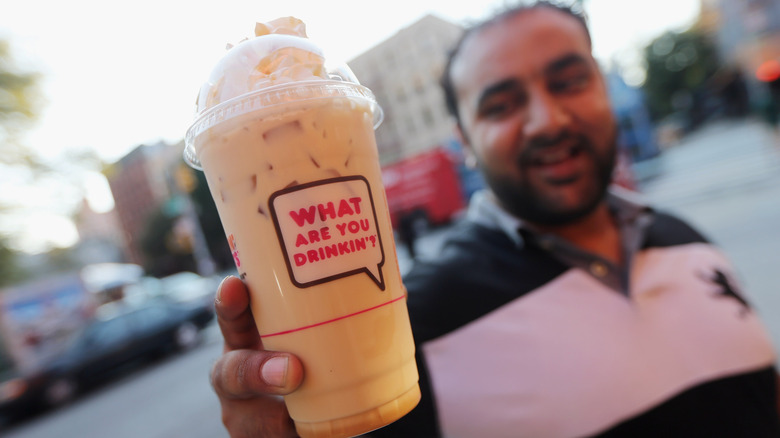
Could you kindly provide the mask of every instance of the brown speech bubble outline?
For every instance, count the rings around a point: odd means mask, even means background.
[[[371,186],[366,178],[359,175],[325,179],[293,186],[277,191],[270,195],[269,200],[269,209],[289,274],[292,283],[299,288],[305,288],[358,274],[365,273],[383,292],[386,288],[382,268],[385,262],[385,254],[378,222]],[[367,267],[363,267],[303,283],[299,282],[295,277],[294,269],[292,265],[278,218],[274,202],[278,197],[298,191],[329,184],[339,183],[356,180],[362,180],[366,186],[374,221],[381,259],[377,264],[378,278]]]

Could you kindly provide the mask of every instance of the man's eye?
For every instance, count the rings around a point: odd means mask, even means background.
[[[494,104],[483,107],[482,111],[481,111],[484,116],[494,117],[502,114],[508,111],[508,107],[506,104]]]
[[[517,107],[517,103],[515,99],[507,98],[497,99],[484,103],[481,107],[479,112],[482,117],[491,118],[500,118],[512,112]]]
[[[573,75],[566,78],[551,80],[549,83],[549,88],[552,92],[565,93],[571,93],[581,91],[586,88],[590,80],[590,75],[586,74],[580,74],[576,75]]]

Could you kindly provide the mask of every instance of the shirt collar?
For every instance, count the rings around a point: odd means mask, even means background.
[[[518,231],[522,225],[522,221],[509,213],[500,206],[491,191],[487,189],[483,189],[473,194],[470,201],[466,219],[488,228],[503,231],[517,246],[523,246],[523,240]]]
[[[526,230],[531,233],[536,233],[520,219],[514,216],[501,207],[492,192],[486,188],[477,192],[472,196],[467,213],[466,219],[486,227],[502,231],[520,248],[524,244],[522,236],[519,230]],[[627,223],[636,220],[642,215],[651,211],[650,207],[641,199],[641,195],[614,185],[609,188],[607,195],[607,203],[619,223]]]

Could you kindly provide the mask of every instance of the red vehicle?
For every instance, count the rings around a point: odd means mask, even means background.
[[[412,215],[416,222],[425,221],[427,225],[437,225],[449,222],[465,207],[465,200],[457,168],[458,164],[455,158],[443,148],[435,148],[382,168],[383,179],[393,226],[397,227],[404,215]]]

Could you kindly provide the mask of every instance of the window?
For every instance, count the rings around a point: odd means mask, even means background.
[[[89,347],[107,348],[113,345],[124,342],[129,336],[127,321],[125,317],[118,317],[100,323],[93,327],[87,338],[87,343]]]
[[[413,80],[413,85],[416,92],[419,93],[423,91],[424,87],[424,81],[421,76],[422,75],[416,75]]]
[[[406,94],[403,86],[399,86],[396,90],[396,98],[398,102],[404,102],[406,98]]]
[[[430,127],[434,124],[434,117],[432,112],[429,107],[425,106],[423,106],[421,111],[421,115],[424,125]]]
[[[152,330],[156,327],[163,325],[168,320],[170,315],[168,309],[161,307],[149,307],[137,311],[129,315],[132,324],[138,329],[144,331]]]

